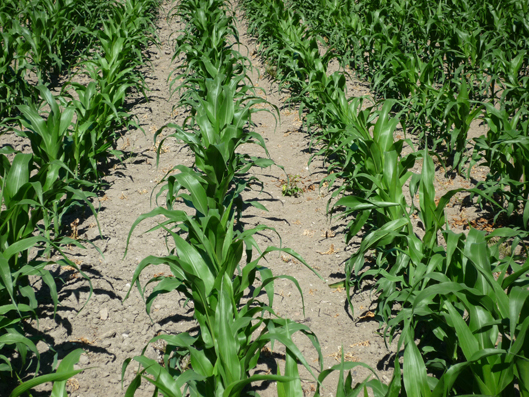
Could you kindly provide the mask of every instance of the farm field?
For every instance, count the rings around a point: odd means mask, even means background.
[[[272,1],[183,1],[177,10],[172,2],[125,1],[142,23],[100,26],[99,49],[86,53],[76,48],[85,63],[56,63],[56,57],[6,62],[23,69],[30,86],[44,81],[51,89],[29,87],[4,73],[0,90],[20,89],[0,104],[3,117],[0,144],[2,159],[2,277],[0,281],[0,377],[9,387],[0,394],[8,396],[18,384],[14,372],[30,383],[34,373],[57,375],[32,390],[32,396],[151,396],[156,384],[160,395],[177,396],[185,383],[191,395],[242,395],[251,389],[263,396],[359,395],[365,382],[367,395],[527,395],[528,306],[526,238],[527,218],[527,53],[520,42],[513,60],[504,60],[512,76],[499,71],[491,89],[502,99],[491,105],[460,82],[465,95],[424,80],[411,89],[428,68],[403,81],[383,73],[401,63],[380,66],[373,57],[360,68],[361,56],[344,51],[353,45],[329,26],[345,25],[350,2]],[[432,94],[427,89],[439,93],[434,104],[452,109],[440,117],[435,108],[421,113],[416,99]],[[106,109],[86,105],[98,89]],[[40,110],[29,104],[37,98],[44,100]],[[118,71],[110,71],[111,62],[122,63]],[[61,149],[49,151],[54,138]],[[96,139],[93,131],[108,131]]]

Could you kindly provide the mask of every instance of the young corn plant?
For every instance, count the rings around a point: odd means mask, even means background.
[[[25,55],[29,49],[26,43],[21,36],[22,27],[18,24],[13,23],[14,26],[8,28],[11,17],[5,14],[0,14],[0,23],[4,28],[0,35],[0,118],[15,116],[17,112],[16,106],[22,104],[26,101],[35,101],[37,96],[32,86],[26,81],[25,77],[30,68]]]
[[[417,350],[416,339],[420,341],[418,347],[422,354],[412,359],[424,375],[415,379],[404,379],[406,391],[422,389],[421,395],[483,394],[488,395],[513,395],[516,383],[524,396],[527,392],[526,373],[527,369],[525,332],[529,325],[524,310],[529,296],[524,287],[528,282],[526,274],[529,263],[518,264],[512,255],[499,260],[499,246],[504,239],[520,238],[519,230],[499,229],[485,238],[484,233],[472,228],[468,236],[461,234],[457,235],[449,231],[444,232],[448,246],[446,252],[441,248],[436,249],[441,255],[437,254],[432,257],[428,273],[423,273],[403,303],[403,310],[387,324],[389,328],[402,327],[401,339],[406,338],[406,344]],[[491,245],[486,242],[499,237],[501,242]],[[426,378],[426,372],[434,374],[434,378]]]
[[[267,103],[263,98],[246,94],[250,88],[246,86],[241,87],[239,83],[244,77],[233,77],[228,85],[221,85],[225,75],[219,75],[214,79],[209,79],[205,81],[207,96],[203,99],[197,96],[192,118],[193,124],[181,126],[170,124],[165,127],[175,128],[176,132],[163,139],[160,143],[160,147],[167,138],[175,138],[186,143],[195,154],[195,166],[202,174],[208,183],[207,194],[209,198],[215,200],[219,209],[227,206],[226,200],[236,200],[239,214],[242,210],[242,201],[240,195],[252,180],[244,176],[251,167],[256,166],[263,168],[274,164],[272,160],[239,153],[236,151],[241,145],[251,143],[259,145],[268,153],[263,139],[259,134],[245,129],[251,124],[251,116],[256,110],[252,108],[255,104]],[[173,182],[174,178],[170,177],[169,189],[167,199],[173,200],[175,192],[171,187],[177,185]],[[253,201],[248,203],[264,209],[258,202]]]
[[[489,104],[485,105],[486,112],[484,117],[490,129],[485,136],[475,138],[476,145],[474,149],[472,165],[481,164],[489,167],[489,173],[485,181],[481,182],[478,186],[484,190],[490,196],[494,195],[499,203],[497,216],[504,212],[507,216],[516,215],[521,208],[523,212],[522,221],[523,228],[527,228],[529,220],[529,208],[528,204],[529,192],[529,185],[527,178],[529,147],[528,134],[529,122],[527,116],[527,108],[520,108],[513,117],[505,110],[499,110]]]
[[[0,155],[0,202],[2,206],[0,213],[0,346],[2,350],[0,369],[0,377],[12,378],[13,372],[18,372],[18,368],[14,368],[9,357],[11,349],[18,352],[21,358],[21,364],[25,365],[27,354],[32,352],[39,362],[39,354],[33,341],[26,336],[22,325],[24,320],[36,318],[36,312],[39,303],[32,285],[29,281],[29,276],[39,276],[49,288],[55,312],[58,304],[58,295],[55,281],[50,272],[44,268],[53,262],[40,260],[46,247],[52,246],[61,253],[60,248],[43,235],[35,235],[42,221],[46,225],[50,220],[49,212],[58,207],[56,200],[68,193],[68,187],[56,182],[47,185],[46,169],[35,168],[32,154],[23,154],[3,149]],[[21,388],[27,387],[54,380],[61,380],[59,376],[51,376],[31,381]],[[57,264],[72,266],[78,270],[77,266],[64,256]],[[80,245],[77,241],[63,237],[60,243]],[[5,154],[15,154],[11,164]],[[30,257],[30,250],[39,250],[35,257]],[[62,380],[74,376],[70,374]],[[83,277],[88,278],[82,271]]]
[[[321,352],[317,339],[308,327],[277,316],[273,309],[273,281],[279,277],[273,277],[270,270],[258,264],[266,254],[273,251],[282,251],[294,256],[305,264],[302,258],[290,249],[269,247],[253,260],[253,252],[257,245],[252,235],[268,228],[264,226],[244,231],[234,231],[234,214],[228,207],[221,216],[217,209],[204,207],[208,201],[205,188],[199,185],[186,185],[191,194],[186,200],[205,215],[192,217],[182,211],[157,208],[152,214],[163,214],[173,223],[177,224],[177,231],[169,232],[176,247],[165,257],[147,257],[139,264],[133,279],[143,297],[146,290],[139,285],[139,276],[147,266],[166,264],[171,268],[172,277],[159,277],[151,279],[146,285],[157,281],[156,286],[146,300],[148,311],[157,296],[174,290],[181,292],[192,304],[195,319],[199,322],[200,332],[196,337],[184,332],[175,336],[163,335],[152,339],[150,343],[163,338],[167,343],[164,358],[164,366],[143,356],[134,357],[144,368],[128,388],[127,393],[134,393],[143,378],[154,384],[157,390],[166,396],[182,396],[180,388],[186,384],[191,393],[204,396],[239,396],[248,384],[261,380],[271,380],[283,383],[288,395],[302,391],[296,361],[300,361],[311,374],[312,370],[292,339],[294,332],[301,332],[311,340],[321,359]],[[250,371],[257,365],[261,349],[269,342],[283,344],[287,350],[285,369],[283,375],[251,375]],[[278,276],[293,282],[301,293],[297,281],[291,276]],[[264,291],[268,300],[268,304],[257,298]],[[245,290],[254,286],[253,293],[247,299]],[[187,355],[190,359],[190,368],[185,365]],[[129,364],[130,359],[124,363],[123,372]],[[185,239],[179,236],[184,232],[188,235]],[[257,284],[259,274],[262,282]]]
[[[345,206],[346,210],[343,215],[359,214],[348,226],[347,242],[359,232],[366,223],[378,229],[389,222],[409,217],[410,213],[413,209],[409,210],[403,191],[404,186],[412,174],[409,170],[413,167],[417,154],[413,153],[403,157],[401,155],[405,141],[401,140],[394,142],[393,135],[399,119],[390,117],[390,112],[393,104],[387,100],[380,111],[373,112],[372,108],[360,111],[358,106],[362,102],[353,100],[349,106],[341,108],[346,111],[340,114],[351,120],[346,131],[340,132],[333,130],[329,131],[328,141],[339,158],[343,159],[342,165],[337,161],[334,170],[337,175],[332,174],[326,179],[333,180],[337,177],[345,178],[345,183],[333,194],[344,193],[351,190],[354,194],[343,197],[334,204],[335,207]],[[346,118],[340,121],[346,122]]]

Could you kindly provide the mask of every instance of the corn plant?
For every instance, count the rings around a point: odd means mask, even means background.
[[[29,358],[36,358],[38,375],[40,357],[33,338],[24,332],[24,321],[35,319],[39,303],[29,277],[38,277],[48,286],[55,313],[59,304],[56,282],[46,267],[52,263],[74,267],[89,281],[91,296],[92,288],[89,278],[61,252],[61,244],[70,244],[84,248],[79,241],[63,236],[61,232],[62,217],[78,205],[88,206],[96,216],[95,208],[87,199],[94,194],[86,191],[94,189],[98,163],[106,158],[112,148],[115,128],[131,124],[131,118],[124,110],[124,95],[129,88],[145,89],[141,77],[135,68],[142,64],[140,50],[152,39],[150,19],[156,11],[157,1],[128,1],[123,4],[97,1],[85,2],[82,10],[74,0],[46,1],[27,1],[20,2],[6,1],[0,7],[2,25],[1,70],[0,92],[5,93],[0,108],[2,115],[21,115],[17,121],[23,128],[15,133],[30,140],[33,154],[21,154],[6,145],[0,152],[0,377],[8,383],[16,377],[20,379],[24,371],[11,360],[14,352],[18,353],[21,365],[25,366]],[[94,81],[86,87],[70,84],[79,91],[78,99],[68,102],[67,97],[54,97],[45,85],[30,87],[25,80],[28,69],[36,72],[43,81],[64,70],[74,58],[78,57],[95,38],[99,38],[104,55],[97,52],[91,62],[84,62]],[[81,371],[72,369],[83,350],[76,350],[64,358],[55,373],[38,376],[17,386],[9,396],[23,395],[36,386],[48,382],[54,382],[51,396],[66,396],[66,380]],[[102,18],[89,18],[102,10],[108,10],[109,4],[126,23],[101,22]],[[53,248],[64,258],[54,263],[44,259]],[[40,94],[45,107],[41,107],[36,92]]]
[[[93,32],[99,27],[100,19],[108,8],[106,3],[95,0],[86,2],[81,5],[74,0],[61,0],[57,1],[45,0],[23,0],[14,7],[13,14],[19,16],[24,26],[23,35],[25,40],[30,47],[28,60],[35,66],[35,71],[39,77],[41,83],[48,82],[68,68],[80,55],[87,53],[89,48],[94,44],[94,38]]]
[[[66,395],[66,384],[68,379],[83,371],[83,369],[74,370],[74,365],[78,362],[81,354],[85,352],[81,349],[76,349],[63,358],[54,373],[42,375],[34,378],[28,381],[24,382],[12,391],[9,397],[16,397],[21,396],[28,392],[35,387],[41,384],[53,382],[52,390],[50,396],[53,397],[61,397]]]
[[[515,213],[521,208],[523,209],[522,227],[527,228],[529,217],[529,209],[527,202],[529,195],[529,187],[527,179],[528,131],[527,109],[521,108],[512,118],[506,110],[499,110],[489,104],[485,105],[486,112],[484,117],[489,127],[487,134],[475,139],[476,144],[473,156],[473,164],[483,164],[491,169],[485,181],[478,184],[491,196],[496,194],[500,209],[496,216],[504,212],[509,216]]]
[[[397,397],[401,389],[401,371],[399,362],[395,359],[395,368],[393,377],[389,385],[384,384],[378,377],[373,369],[365,363],[357,362],[344,362],[342,356],[342,362],[321,372],[318,378],[318,385],[316,390],[315,397],[320,397],[320,386],[327,377],[334,372],[339,371],[339,378],[335,396],[357,397],[362,391],[364,396],[368,394],[368,389],[371,389],[372,393],[375,397]],[[348,373],[344,382],[344,373],[360,366],[368,369],[375,375],[375,379],[367,378],[363,381],[354,385],[353,382],[351,372]]]
[[[250,156],[236,152],[237,148],[246,143],[254,143],[267,150],[263,139],[260,135],[244,129],[251,123],[251,116],[256,110],[251,108],[258,103],[268,103],[258,96],[248,95],[249,86],[240,87],[239,81],[244,77],[233,77],[228,85],[222,85],[225,75],[219,75],[214,79],[205,80],[206,95],[204,99],[197,97],[192,117],[194,124],[181,127],[170,123],[167,128],[175,128],[176,132],[163,139],[160,144],[170,137],[176,138],[186,143],[195,154],[195,165],[203,174],[208,183],[207,192],[208,197],[214,200],[221,209],[220,204],[227,206],[226,200],[237,200],[239,211],[242,211],[240,194],[247,186],[251,180],[244,176],[251,167],[256,166],[264,168],[273,165],[273,161],[269,159]],[[167,199],[173,201],[175,193],[171,186],[179,186],[170,181]],[[256,202],[249,202],[253,205],[263,207]]]
[[[352,193],[335,202],[334,207],[346,206],[343,216],[348,216],[354,213],[359,215],[348,225],[347,242],[359,232],[365,224],[379,228],[388,222],[408,216],[413,209],[409,209],[402,189],[412,175],[409,169],[413,167],[418,154],[414,153],[403,157],[401,155],[405,140],[393,141],[393,135],[399,119],[389,117],[393,102],[387,101],[379,112],[371,108],[360,110],[363,102],[361,98],[354,99],[350,102],[346,101],[344,91],[338,91],[336,99],[322,95],[327,101],[322,122],[327,121],[328,130],[322,132],[320,140],[328,145],[320,152],[332,159],[329,171],[333,172],[322,180],[332,184],[339,178],[343,178],[345,182],[332,193],[331,199],[341,194]]]
[[[22,104],[26,101],[36,100],[36,95],[35,91],[25,79],[26,74],[31,68],[26,58],[26,54],[29,50],[29,45],[23,38],[22,31],[22,27],[18,21],[11,21],[11,16],[4,13],[0,13],[0,23],[4,27],[1,34],[0,49],[0,116],[14,116],[17,112],[16,105]]]
[[[413,390],[422,389],[421,395],[429,395],[430,388],[433,395],[450,395],[454,389],[457,393],[479,393],[487,395],[513,395],[515,382],[522,390],[527,391],[525,378],[527,369],[525,333],[529,324],[523,310],[528,296],[523,286],[527,284],[526,272],[529,264],[518,265],[511,257],[498,260],[499,246],[506,238],[520,237],[518,231],[500,228],[485,239],[485,234],[472,229],[467,237],[449,232],[444,233],[448,244],[446,254],[440,246],[431,260],[430,271],[421,275],[411,293],[407,292],[403,310],[387,324],[391,328],[403,326],[401,338],[406,340],[406,345],[416,349],[415,340],[420,339],[419,348],[427,362],[417,357],[413,358],[424,375],[419,378],[404,380],[408,394]],[[426,380],[426,368],[435,374],[438,380]],[[499,242],[489,247],[486,241],[497,237],[501,238]],[[494,273],[501,273],[497,281]],[[510,268],[513,274],[508,275]]]
[[[0,155],[0,200],[2,207],[0,214],[0,304],[1,308],[0,323],[0,347],[13,348],[19,353],[24,365],[28,352],[32,352],[38,359],[39,355],[33,341],[25,336],[22,326],[22,321],[29,318],[35,318],[38,302],[33,288],[29,282],[29,276],[38,276],[48,285],[55,312],[58,304],[58,295],[55,281],[49,271],[44,268],[52,262],[40,260],[44,250],[51,245],[61,253],[60,248],[43,235],[34,235],[42,221],[45,226],[50,223],[50,212],[60,209],[58,200],[70,191],[79,196],[73,189],[56,182],[49,183],[46,173],[47,169],[35,169],[32,154],[16,154],[11,164],[4,153],[11,154],[7,148]],[[12,374],[14,370],[7,356],[1,355],[2,362],[0,366],[0,375]],[[72,266],[78,270],[77,266],[63,255],[63,259],[57,264]],[[60,241],[65,244],[74,244],[82,247],[77,241],[64,237]],[[37,249],[41,253],[32,259],[29,254],[31,249]],[[88,278],[82,271],[83,277]]]
[[[301,390],[297,367],[298,360],[312,373],[311,368],[291,340],[293,333],[300,332],[309,337],[321,357],[321,352],[316,337],[306,326],[277,317],[272,308],[273,298],[273,281],[279,277],[273,277],[271,271],[257,263],[268,253],[279,250],[294,256],[306,264],[296,253],[289,249],[270,247],[253,259],[253,250],[257,246],[252,235],[267,228],[263,226],[242,232],[234,230],[234,215],[228,208],[223,215],[213,207],[207,208],[206,189],[201,186],[188,184],[191,194],[186,200],[204,215],[197,218],[191,217],[183,211],[156,208],[150,215],[163,214],[172,222],[178,224],[179,232],[170,231],[175,247],[167,257],[147,257],[138,266],[133,279],[143,296],[145,289],[140,287],[139,276],[147,266],[165,264],[171,268],[172,277],[158,277],[150,280],[145,286],[153,282],[159,282],[146,300],[148,311],[156,296],[175,290],[181,292],[193,305],[194,315],[199,324],[200,330],[198,337],[191,337],[187,332],[173,336],[165,335],[152,339],[150,343],[163,338],[168,344],[164,357],[164,366],[142,356],[134,357],[144,368],[128,388],[127,393],[133,393],[139,385],[141,376],[155,385],[157,390],[166,396],[182,396],[180,389],[185,383],[191,392],[206,396],[238,396],[247,384],[260,380],[272,380],[284,383],[288,394]],[[285,345],[287,350],[286,367],[283,375],[250,375],[250,371],[256,366],[262,348],[268,343],[275,341]],[[244,298],[246,289],[254,284],[259,274],[262,282],[256,287],[249,299]],[[268,304],[257,299],[261,291],[266,293]],[[292,281],[300,291],[297,281],[291,276],[279,276]],[[191,369],[184,364],[186,355],[190,356]],[[239,268],[244,253],[246,254],[245,265]],[[184,240],[179,234],[184,231],[188,234]],[[124,363],[123,371],[128,365],[130,360]],[[155,377],[145,377],[144,372]],[[255,333],[258,329],[262,329],[256,337]]]

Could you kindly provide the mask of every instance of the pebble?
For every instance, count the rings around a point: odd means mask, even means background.
[[[104,321],[108,319],[109,311],[108,313],[108,308],[103,308],[100,312],[100,319]]]
[[[103,340],[112,338],[116,335],[116,331],[115,330],[111,330],[102,334],[100,338]]]

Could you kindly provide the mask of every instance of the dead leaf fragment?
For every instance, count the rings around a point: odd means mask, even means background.
[[[320,236],[325,238],[327,239],[330,238],[335,237],[335,233],[331,230],[327,230]]]
[[[372,318],[376,315],[373,312],[369,311],[364,315],[359,317],[360,320],[368,318]]]
[[[342,356],[343,355],[343,357],[344,361],[357,362],[358,362],[359,359],[352,354],[351,352],[343,354],[341,347],[337,352],[328,355],[329,357],[333,357],[336,361],[341,362]]]
[[[84,337],[79,337],[81,338],[77,338],[69,340],[70,342],[75,343],[79,343],[91,345],[92,344],[96,341],[94,340],[89,340],[88,338]]]
[[[335,250],[334,244],[331,244],[329,249],[325,252],[316,251],[320,254],[323,255],[330,255],[338,251]]]
[[[77,391],[80,387],[80,385],[77,379],[75,378],[71,378],[67,380],[66,385],[67,387],[70,391],[71,392]]]
[[[78,235],[78,226],[80,222],[80,221],[77,217],[70,225],[70,227],[72,231],[70,235],[70,238],[77,240],[79,236]]]

